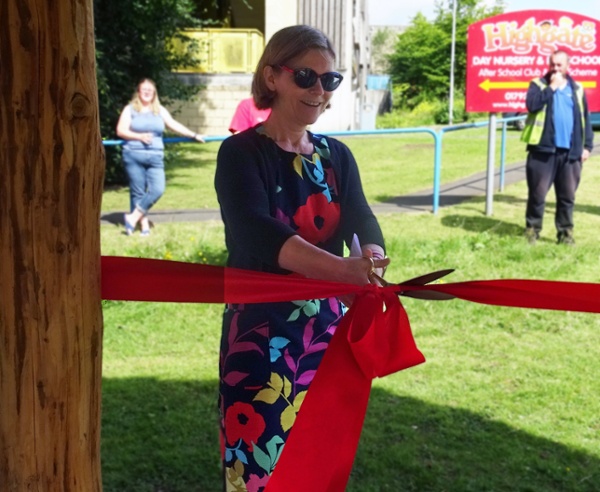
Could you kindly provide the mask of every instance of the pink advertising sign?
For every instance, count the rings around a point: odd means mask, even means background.
[[[526,112],[525,99],[528,86],[532,79],[541,77],[547,72],[549,56],[558,49],[563,50],[570,55],[570,75],[585,88],[590,111],[600,111],[600,48],[597,37],[600,21],[574,13],[550,10],[527,10],[502,14],[471,24],[468,29],[467,54],[466,106],[467,112]]]

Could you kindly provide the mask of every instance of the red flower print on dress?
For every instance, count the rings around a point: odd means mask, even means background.
[[[298,208],[293,218],[297,228],[297,233],[304,239],[314,245],[324,242],[333,235],[339,224],[340,212],[339,204],[334,202],[328,202],[327,198],[322,192],[308,197],[306,204]]]
[[[234,446],[241,438],[249,447],[251,452],[254,444],[263,433],[265,431],[266,425],[263,417],[255,411],[251,404],[240,402],[236,402],[226,410],[225,423],[226,437],[228,444]]]

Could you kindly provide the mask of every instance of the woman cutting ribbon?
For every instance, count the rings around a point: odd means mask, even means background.
[[[385,256],[382,232],[364,196],[356,162],[348,147],[335,139],[311,133],[308,129],[329,106],[333,93],[343,81],[342,75],[335,71],[335,53],[328,38],[316,28],[301,25],[283,28],[270,39],[258,64],[252,84],[252,93],[258,109],[271,109],[271,115],[263,124],[234,135],[224,141],[218,153],[215,184],[225,228],[225,239],[228,252],[228,266],[285,275],[294,273],[312,278],[362,285],[377,283],[389,261]],[[333,333],[343,314],[343,306],[338,298],[227,306],[224,313],[220,363],[220,401],[223,465],[227,490],[262,491],[272,473],[300,407]],[[355,233],[361,239],[362,256],[343,257],[344,243],[349,246]]]

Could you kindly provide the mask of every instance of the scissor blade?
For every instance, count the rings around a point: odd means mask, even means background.
[[[448,300],[453,299],[456,297],[453,295],[441,292],[428,290],[423,290],[421,291],[404,291],[399,294],[403,296],[415,298],[419,299],[430,300]]]
[[[449,274],[455,270],[453,269],[444,269],[446,270],[441,270],[433,272],[417,277],[408,280],[400,283],[399,285],[410,285],[414,286],[419,285],[424,285],[428,283],[432,282]]]

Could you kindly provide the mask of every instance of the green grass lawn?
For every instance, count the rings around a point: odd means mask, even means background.
[[[394,135],[350,137],[342,139],[352,150],[359,165],[366,195],[370,203],[379,203],[399,195],[432,187],[434,168],[434,138],[428,134],[396,134]],[[166,166],[167,189],[164,195],[156,205],[155,210],[218,208],[214,191],[213,180],[217,152],[221,142],[212,142],[207,144],[178,144],[179,158]],[[441,182],[446,183],[485,170],[487,165],[487,128],[477,128],[446,133],[443,137]],[[103,196],[103,211],[125,211],[129,205],[128,187],[108,189]],[[520,162],[525,160],[524,145],[519,140],[520,132],[509,130],[506,139],[506,163]],[[500,167],[500,152],[501,132],[498,131],[496,149],[496,167]]]
[[[514,491],[597,492],[600,475],[600,315],[497,307],[456,300],[438,302],[403,298],[417,343],[428,360],[423,365],[374,381],[369,409],[348,490],[352,492],[407,491],[423,492]],[[216,397],[221,305],[104,302],[104,327],[102,453],[104,491],[109,492],[220,492]],[[526,193],[525,183],[514,184],[495,196],[493,217],[485,216],[485,196],[430,214],[388,214],[379,216],[392,260],[386,278],[399,281],[440,268],[456,268],[446,282],[480,279],[519,278],[600,282],[600,201],[600,158],[594,156],[585,166],[575,212],[575,248],[555,245],[553,226],[554,200],[550,192],[543,238],[532,248],[522,236]],[[102,225],[102,254],[136,256],[221,264],[225,257],[222,223],[216,222],[159,224],[148,238],[124,236],[119,226]],[[402,142],[386,137],[376,145],[369,139],[353,139],[350,144],[361,165],[361,171],[369,199],[426,188],[432,167],[432,152],[427,154],[427,139]],[[216,207],[211,189],[214,151],[208,145],[172,170],[163,208]],[[451,175],[451,164],[469,161],[485,166],[485,152],[450,140],[450,133],[444,145],[444,173]],[[195,204],[166,205],[179,190],[178,179],[187,195],[207,195]],[[109,192],[110,200],[128,200],[125,192]],[[416,146],[423,158],[408,158],[410,149]],[[187,182],[176,173],[185,172],[199,181]],[[460,172],[470,174],[475,165]],[[385,177],[392,172],[396,183]]]

